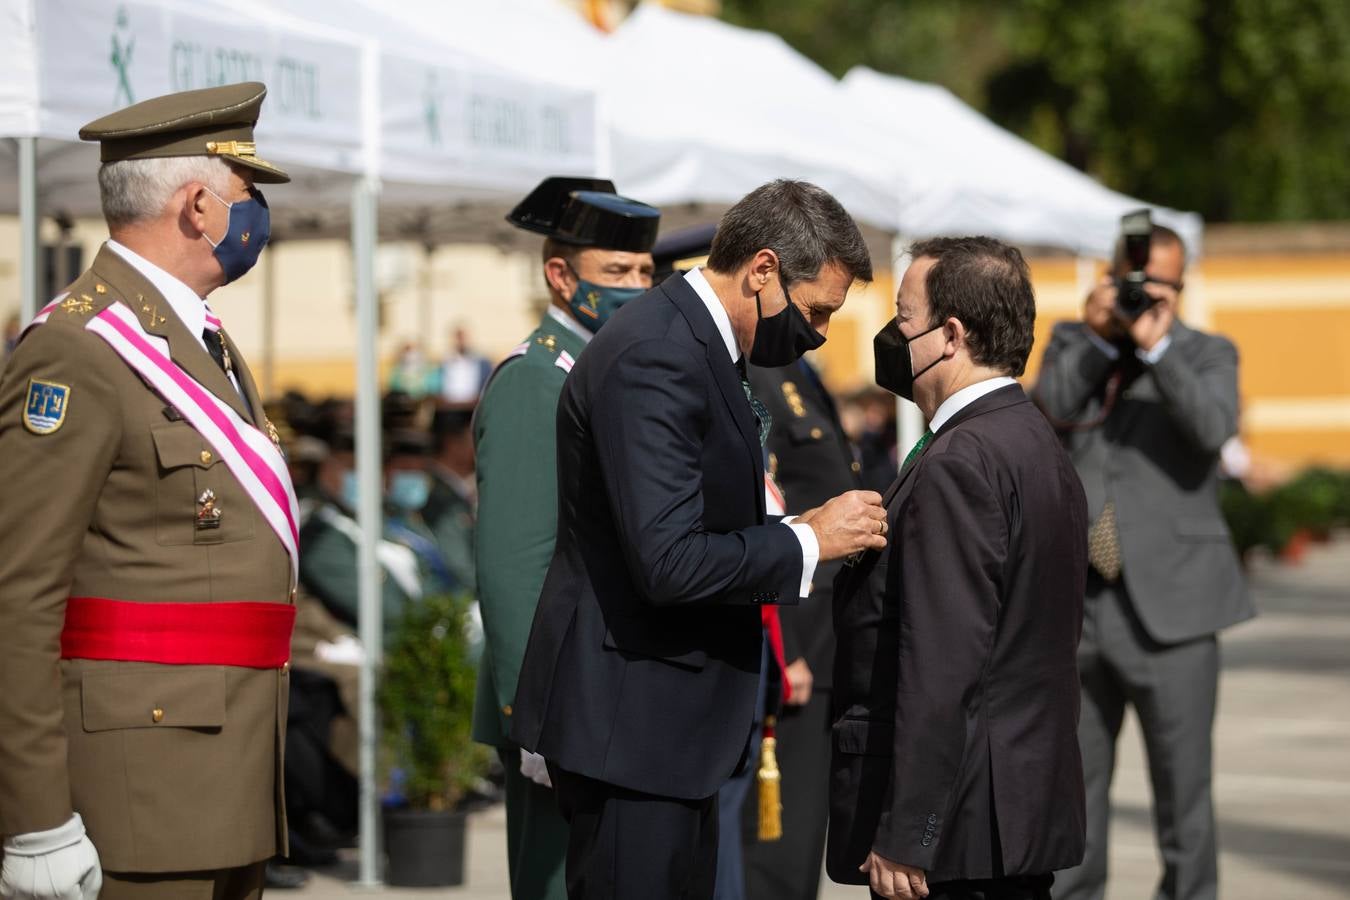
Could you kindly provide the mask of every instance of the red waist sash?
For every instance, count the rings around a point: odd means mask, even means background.
[[[165,603],[124,601],[89,597],[69,598],[61,641],[62,658],[132,661],[179,665],[223,665],[253,668],[277,668],[288,662],[296,608],[288,603],[256,602]]]

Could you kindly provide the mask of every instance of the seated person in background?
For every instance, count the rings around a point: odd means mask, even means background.
[[[386,511],[383,536],[376,551],[381,570],[383,629],[387,639],[406,606],[432,593],[452,590],[456,585],[419,513],[426,501],[429,487],[425,464],[428,442],[424,436],[410,430],[392,433],[385,452],[384,491]],[[351,432],[340,429],[332,439],[329,456],[319,466],[317,481],[322,500],[300,532],[300,580],[302,587],[318,599],[334,618],[355,630],[358,618],[357,550],[360,532],[355,516],[357,488]]]

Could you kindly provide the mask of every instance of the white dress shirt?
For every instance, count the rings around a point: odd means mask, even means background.
[[[184,283],[164,270],[118,242],[110,239],[107,243],[108,248],[120,256],[148,280],[163,297],[191,335],[203,350],[207,350],[203,335],[205,328],[207,310],[205,302],[198,294]],[[233,372],[227,372],[228,377],[241,397],[245,396]]]
[[[723,341],[731,362],[736,363],[742,355],[736,340],[729,317],[720,300],[702,273],[701,268],[697,267],[686,273],[685,278],[707,308]],[[813,530],[807,525],[795,524],[791,516],[780,521],[793,531],[801,545],[803,557],[802,574],[798,595],[803,599],[809,596],[810,588],[819,559],[819,546]]]
[[[970,404],[984,396],[1004,387],[1017,384],[1014,378],[1007,376],[997,376],[967,386],[948,397],[938,408],[929,424],[929,431],[935,435],[954,415]]]
[[[594,333],[585,328],[568,313],[551,302],[546,311],[547,315],[581,339],[584,343],[588,343],[594,337]]]
[[[1170,332],[1161,337],[1151,349],[1146,351],[1140,348],[1135,349],[1136,356],[1142,361],[1150,365],[1156,364],[1167,351],[1171,344],[1172,338]],[[1120,353],[1118,347],[1100,336],[1096,331],[1089,327],[1086,332],[1091,343],[1111,360],[1118,360]]]

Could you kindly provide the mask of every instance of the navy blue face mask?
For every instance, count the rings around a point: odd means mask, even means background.
[[[270,212],[262,192],[255,188],[249,188],[250,199],[231,202],[225,201],[208,188],[207,192],[228,208],[228,219],[227,232],[219,242],[212,241],[208,235],[203,235],[212,246],[214,254],[222,266],[226,283],[233,282],[248,272],[256,263],[270,236]]]

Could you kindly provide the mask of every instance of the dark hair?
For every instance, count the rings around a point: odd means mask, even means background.
[[[1150,235],[1150,243],[1154,245],[1173,245],[1181,248],[1183,268],[1187,260],[1187,249],[1184,241],[1176,231],[1166,226],[1154,223]],[[1115,267],[1128,269],[1128,262],[1124,237],[1122,236],[1117,239],[1113,261]]]
[[[974,362],[1017,376],[1022,375],[1034,341],[1035,301],[1027,264],[1016,248],[989,237],[932,238],[914,244],[910,251],[914,261],[926,257],[936,260],[925,279],[930,312],[929,325],[938,325],[950,318],[960,319],[966,330],[966,341]]]
[[[869,282],[873,279],[869,252],[857,225],[835,198],[824,190],[806,182],[780,179],[760,186],[736,203],[722,218],[713,238],[707,264],[714,272],[729,273],[746,264],[762,249],[771,249],[778,257],[781,276],[786,284],[816,278],[824,266],[832,262],[837,264],[855,280]]]
[[[542,261],[545,262],[554,257],[562,258],[575,267],[576,261],[583,247],[558,241],[551,238],[545,238],[542,249]]]
[[[562,258],[571,268],[574,273],[577,269],[577,259],[583,247],[558,241],[551,238],[546,238],[542,247],[542,261],[546,263],[553,258]],[[543,275],[545,282],[546,289],[551,293],[554,289],[552,284],[548,279],[547,271],[544,270]]]
[[[473,413],[472,407],[444,407],[436,410],[433,416],[431,427],[431,432],[435,440],[437,447],[442,447],[449,441],[453,439],[468,436],[471,428]]]

